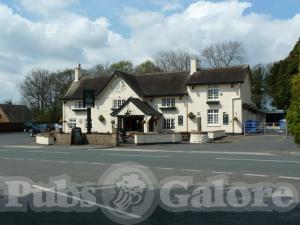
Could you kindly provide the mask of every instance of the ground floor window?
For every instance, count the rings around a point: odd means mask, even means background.
[[[228,125],[229,123],[229,115],[227,113],[223,113],[223,125]]]
[[[173,118],[165,118],[163,121],[163,129],[166,130],[171,130],[175,129],[175,119]]]
[[[219,124],[219,110],[217,109],[209,109],[207,113],[207,120],[208,125],[215,125]]]
[[[183,116],[179,115],[181,116],[178,116],[178,126],[183,126]]]
[[[68,125],[70,129],[77,127],[76,126],[76,119],[74,118],[70,118],[69,121]]]

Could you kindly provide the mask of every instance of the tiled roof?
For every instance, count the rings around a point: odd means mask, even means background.
[[[222,68],[206,69],[202,69],[196,72],[192,75],[187,83],[187,85],[203,84],[216,84],[237,83],[243,83],[245,80],[247,74],[250,71],[248,66],[235,66],[237,67]]]
[[[4,104],[0,104],[0,107],[5,114],[9,121],[10,122],[24,122],[29,121],[32,119],[32,115],[30,111],[26,105],[18,105]]]
[[[178,96],[187,94],[186,85],[216,84],[237,83],[243,83],[248,73],[250,74],[250,70],[248,66],[237,66],[237,67],[210,69],[202,69],[190,75],[188,71],[178,72],[164,72],[141,75],[136,75],[128,74],[123,72],[117,71],[111,76],[87,77],[83,77],[77,82],[73,82],[66,94],[62,99],[68,100],[71,99],[83,99],[83,89],[92,89],[96,90],[96,95],[100,94],[109,82],[114,76],[120,76],[140,97],[169,96]]]

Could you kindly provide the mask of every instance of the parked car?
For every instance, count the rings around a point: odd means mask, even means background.
[[[24,133],[26,133],[30,130],[28,129],[31,129],[34,124],[33,122],[25,122],[24,125]]]
[[[32,125],[31,128],[29,128],[28,132],[30,137],[33,137],[34,135],[43,133],[48,132],[52,129],[51,128],[48,124],[34,124],[36,125]]]

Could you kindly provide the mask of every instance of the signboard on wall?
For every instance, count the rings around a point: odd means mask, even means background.
[[[94,107],[95,103],[95,91],[91,89],[86,89],[84,90],[83,91],[83,107],[86,108],[90,108]]]

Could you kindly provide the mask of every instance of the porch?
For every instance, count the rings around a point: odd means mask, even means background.
[[[137,98],[129,98],[122,106],[110,114],[114,117],[117,117],[117,122],[116,127],[120,134],[121,138],[120,142],[127,142],[129,139],[132,143],[134,134],[139,133],[146,133],[159,132],[161,127],[159,123],[159,119],[162,115],[161,113],[154,109],[147,103]]]

